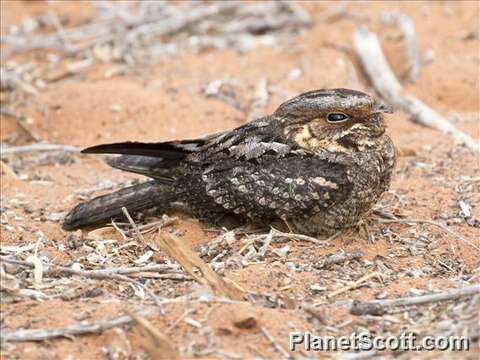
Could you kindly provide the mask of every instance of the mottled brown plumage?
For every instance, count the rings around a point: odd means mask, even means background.
[[[198,216],[211,218],[221,213],[233,213],[257,222],[267,223],[281,218],[296,231],[307,234],[330,234],[356,224],[388,188],[395,162],[395,153],[392,140],[386,135],[383,114],[389,110],[369,95],[348,89],[312,90],[283,103],[271,116],[258,119],[232,130],[198,139],[149,144],[132,142],[101,145],[85,149],[85,153],[113,153],[122,155],[108,161],[115,168],[146,175],[154,179],[145,183],[125,188],[115,193],[99,197],[75,207],[65,219],[64,229],[70,230],[107,221],[122,214],[122,205],[133,211],[157,206],[166,212],[174,203],[182,203]]]

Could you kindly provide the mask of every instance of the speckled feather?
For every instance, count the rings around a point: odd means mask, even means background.
[[[135,211],[140,210],[143,196],[146,207],[152,207],[152,201],[166,211],[172,202],[183,202],[193,213],[201,217],[208,217],[222,212],[235,214],[260,222],[269,222],[278,218],[285,220],[299,232],[310,234],[328,234],[353,225],[362,217],[388,188],[395,160],[393,144],[385,133],[383,114],[387,109],[373,98],[363,93],[346,89],[311,91],[285,102],[271,116],[255,120],[238,128],[198,139],[149,144],[139,143],[125,143],[101,145],[86,149],[86,153],[115,153],[123,155],[109,160],[109,164],[116,168],[146,175],[156,180],[150,182],[152,198],[143,187],[135,201]],[[121,214],[121,206],[128,207],[135,195],[135,186],[128,191],[114,193],[103,197],[101,202],[93,200],[77,207],[66,218],[63,228],[70,229],[91,225]],[[348,120],[341,124],[328,123],[328,114],[333,112],[345,113]]]

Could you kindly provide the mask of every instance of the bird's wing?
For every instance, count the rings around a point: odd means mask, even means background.
[[[156,157],[173,160],[182,159],[190,153],[200,152],[210,148],[225,148],[253,135],[265,138],[269,133],[266,131],[261,130],[272,125],[272,121],[267,118],[261,118],[243,125],[234,129],[221,132],[195,139],[181,140],[154,143],[132,142],[122,142],[118,143],[102,144],[86,148],[81,151],[83,153],[136,155],[139,156]]]
[[[226,161],[219,166],[212,165],[204,171],[202,178],[205,184],[207,193],[218,204],[231,211],[253,217],[260,216],[265,218],[286,216],[290,217],[301,216],[309,216],[346,200],[351,192],[353,185],[348,178],[345,165],[330,162],[318,156],[293,151],[286,156],[264,155],[257,159],[257,163],[234,159],[230,162]]]
[[[137,173],[159,179],[166,179],[174,175],[176,169],[183,161],[198,162],[204,163],[232,156],[237,158],[244,157],[251,159],[269,151],[280,152],[285,152],[289,149],[287,145],[272,141],[272,121],[267,118],[263,118],[246,124],[237,128],[195,139],[154,143],[128,142],[105,144],[95,146],[84,149],[82,153],[120,154],[121,156],[112,158],[107,161],[110,166],[126,171]]]
[[[155,143],[131,142],[125,142],[96,145],[82,150],[82,153],[93,154],[119,154],[120,156],[108,159],[107,162],[110,166],[126,171],[142,174],[154,178],[170,178],[179,164],[190,155],[202,152],[209,140],[221,135],[224,133],[220,133],[201,138],[186,140],[161,142]]]

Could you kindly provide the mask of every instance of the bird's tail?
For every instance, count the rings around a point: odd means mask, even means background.
[[[126,207],[129,212],[135,212],[144,209],[160,206],[167,208],[175,194],[171,186],[154,180],[124,188],[116,192],[98,197],[86,202],[80,204],[71,210],[69,214],[65,217],[63,225],[63,230],[73,230],[88,226],[95,225],[108,222],[113,217],[123,216],[122,207]]]

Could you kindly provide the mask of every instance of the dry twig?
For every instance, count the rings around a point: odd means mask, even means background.
[[[117,274],[130,275],[138,273],[153,272],[164,274],[182,274],[180,268],[176,265],[154,264],[156,265],[150,265],[135,267],[122,267],[105,269],[95,270],[82,270],[80,275],[90,278],[97,276],[105,276]],[[68,274],[78,275],[77,270],[70,268],[52,264],[44,264],[45,266],[43,273],[46,276],[59,274],[68,272]],[[1,256],[0,259],[3,262],[30,268],[35,267],[32,263],[15,259],[12,259],[6,256]],[[85,276],[84,273],[88,273],[90,275]]]
[[[32,152],[55,151],[70,152],[78,153],[81,149],[77,147],[73,146],[53,144],[43,143],[39,143],[35,144],[21,146],[7,147],[8,148],[2,147],[0,150],[1,155],[3,156],[7,155],[23,153]]]
[[[166,329],[165,333],[168,334],[187,316],[191,314],[191,313],[195,311],[194,309],[188,309],[179,317]]]
[[[287,359],[292,359],[292,357],[276,340],[267,330],[265,327],[261,327],[260,329],[263,334],[268,340],[282,356],[282,358]]]
[[[324,313],[322,313],[320,309],[312,305],[306,303],[302,303],[301,307],[303,310],[314,318],[318,320],[322,325],[327,325],[327,321],[326,317]]]
[[[244,296],[243,291],[242,291],[230,281],[225,278],[223,278],[216,273],[194,252],[182,241],[178,238],[169,234],[168,235],[163,233],[159,230],[157,239],[157,243],[161,249],[165,251],[171,257],[178,261],[185,271],[201,284],[209,286],[212,290],[214,294],[227,297],[234,300],[243,300]],[[200,269],[200,276],[194,269],[196,268]]]
[[[316,268],[326,268],[332,265],[354,260],[360,259],[362,257],[362,253],[359,251],[351,251],[353,252],[348,252],[336,253],[329,256],[323,260],[321,260],[316,264],[313,266]]]
[[[17,175],[12,168],[2,161],[0,161],[0,169],[1,173],[5,175],[14,179],[18,179],[18,177]]]
[[[403,89],[390,68],[381,49],[377,36],[363,26],[358,28],[353,35],[353,43],[355,51],[360,60],[363,68],[371,82],[380,95],[391,105],[400,109],[411,115],[414,120],[423,125],[440,131],[449,135],[456,141],[463,143],[472,150],[478,152],[480,151],[480,144],[470,136],[459,130],[443,117],[434,110],[415,97],[402,94]]]
[[[42,341],[54,338],[63,337],[71,337],[77,335],[102,332],[112,328],[132,323],[132,317],[125,315],[113,319],[94,322],[84,322],[60,328],[38,329],[33,329],[9,330],[2,329],[2,341],[9,342],[38,341]]]
[[[417,47],[416,34],[414,24],[411,18],[407,15],[403,13],[397,12],[387,12],[382,14],[381,20],[386,23],[395,23],[398,27],[403,36],[405,42],[408,67],[407,76],[409,81],[414,82],[416,81],[417,76],[419,68],[419,59],[417,51]]]
[[[162,228],[173,224],[177,222],[178,221],[178,217],[170,217],[166,215],[163,215],[161,220],[156,221],[142,225],[136,227],[142,234],[152,231],[154,229]],[[129,230],[125,233],[129,234]]]
[[[173,346],[171,340],[163,334],[145,318],[130,312],[129,314],[133,321],[133,325],[140,332],[142,346],[152,359],[177,360],[181,358]]]
[[[455,289],[450,289],[446,291],[432,294],[412,297],[394,299],[376,300],[367,302],[359,301],[354,301],[350,310],[350,313],[357,315],[363,315],[367,314],[376,315],[381,315],[385,313],[388,308],[401,306],[420,305],[428,303],[455,300],[464,297],[472,296],[480,293],[480,284],[479,284],[468,287]]]
[[[138,240],[143,244],[145,244],[149,246],[152,250],[157,251],[159,250],[155,243],[148,241],[146,241],[136,224],[129,213],[126,207],[122,207],[122,211],[132,227],[133,228]]]
[[[480,247],[479,247],[470,241],[466,239],[462,236],[456,233],[451,230],[446,226],[438,222],[430,220],[408,219],[376,219],[380,223],[392,223],[415,224],[413,223],[422,224],[427,224],[435,226],[440,228],[449,234],[453,237],[467,244],[475,249],[480,252]]]
[[[342,288],[336,290],[327,295],[328,299],[338,295],[356,288],[362,284],[366,281],[372,278],[382,279],[384,276],[382,273],[378,272],[372,272],[362,277],[353,283],[349,285]]]
[[[258,252],[258,256],[264,256],[268,248],[269,247],[272,240],[272,236],[273,234],[271,230],[265,238],[264,244],[262,246],[259,250]]]
[[[136,224],[133,220],[126,207],[122,207],[121,209],[127,219],[134,230],[135,233],[138,239],[141,243],[145,244],[145,240],[143,236],[140,232]]]
[[[160,301],[156,295],[146,286],[140,282],[127,276],[117,273],[111,271],[99,270],[88,271],[75,269],[59,266],[54,265],[50,265],[45,269],[43,271],[43,275],[51,275],[58,274],[71,275],[75,275],[93,279],[102,280],[113,280],[127,282],[134,284],[141,288],[150,295],[150,296],[157,305],[160,306]],[[8,263],[13,263],[18,265],[25,266],[31,268],[35,266],[32,263],[9,259],[1,256],[1,260]]]
[[[320,240],[316,238],[309,236],[301,234],[291,233],[285,233],[280,231],[273,228],[272,229],[272,234],[273,238],[277,237],[278,238],[283,238],[302,241],[310,242],[320,246],[325,247],[329,246],[329,241],[335,237],[338,236],[338,232],[331,237],[325,240]],[[269,234],[265,235],[263,236],[269,236],[267,235]]]

